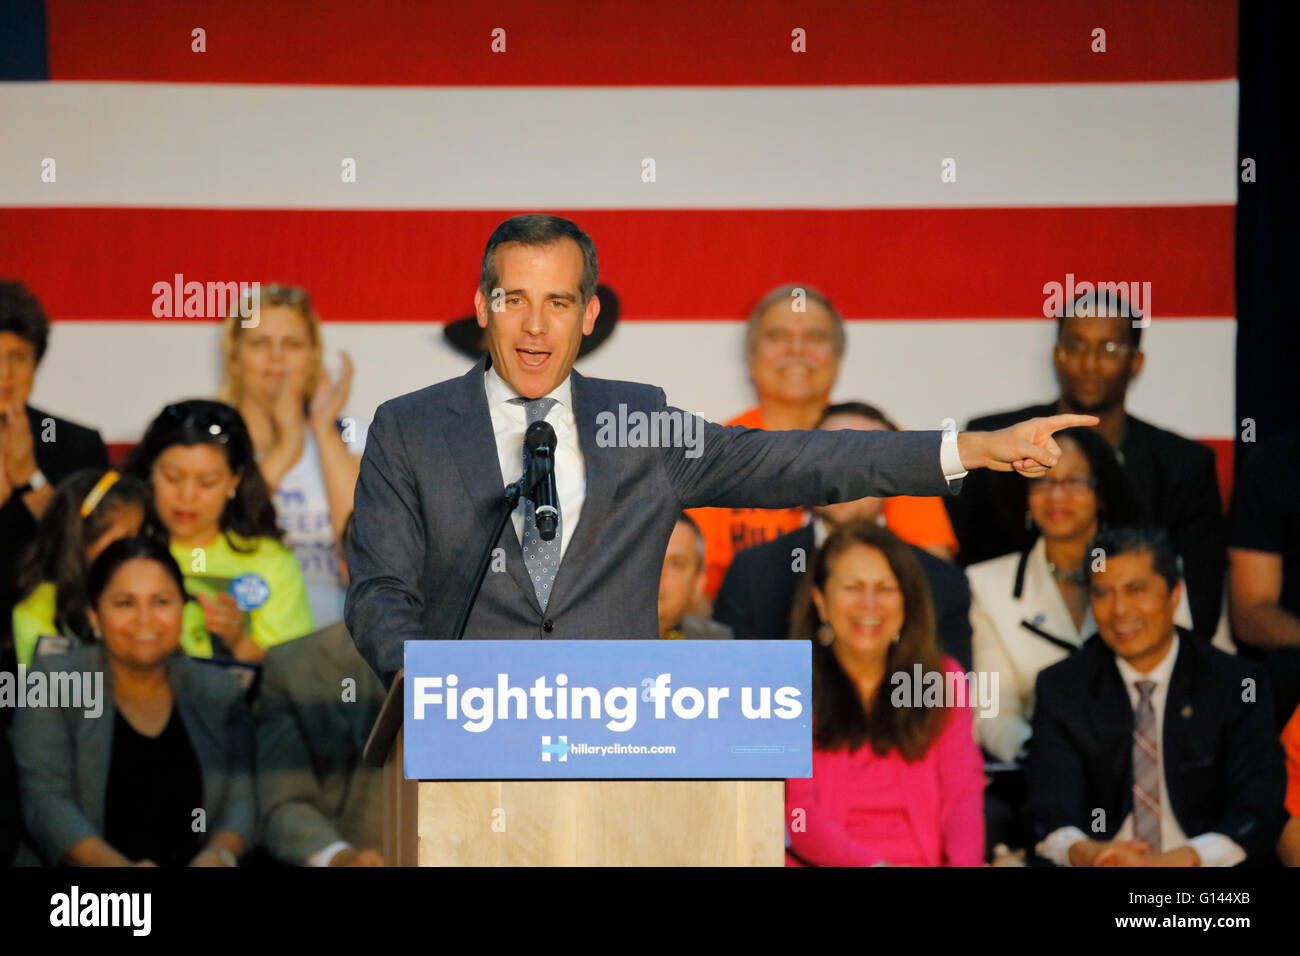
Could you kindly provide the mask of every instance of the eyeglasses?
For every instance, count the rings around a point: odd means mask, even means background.
[[[1090,355],[1095,355],[1101,362],[1116,365],[1128,358],[1135,350],[1133,345],[1109,340],[1093,346],[1082,340],[1071,339],[1056,344],[1055,349],[1058,353],[1070,359],[1078,360]]]
[[[236,411],[228,405],[215,401],[197,399],[165,406],[158,419],[180,430],[195,431],[205,434],[210,442],[225,444],[230,440],[231,434],[242,428],[242,421]]]
[[[1058,488],[1068,494],[1073,495],[1081,495],[1096,489],[1096,481],[1092,477],[1080,476],[1066,478],[1040,478],[1031,480],[1028,489],[1030,494],[1046,494]]]

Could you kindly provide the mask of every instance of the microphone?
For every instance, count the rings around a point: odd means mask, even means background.
[[[550,541],[554,539],[559,519],[558,500],[554,476],[556,438],[553,427],[542,419],[534,423],[526,429],[524,443],[530,454],[529,474],[525,476],[526,495],[534,503],[536,523],[541,540]]]

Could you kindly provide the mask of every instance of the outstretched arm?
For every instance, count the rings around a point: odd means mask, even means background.
[[[942,464],[943,433],[920,431],[770,431],[718,425],[665,404],[664,411],[670,416],[681,416],[686,436],[694,436],[694,442],[665,448],[663,462],[684,506],[780,508],[834,503],[869,496],[931,496],[953,493],[956,489]],[[1061,451],[1051,434],[1066,427],[1097,424],[1094,416],[1060,415],[1029,420],[995,432],[963,432],[955,438],[962,469],[988,468],[1037,477],[1056,464]]]

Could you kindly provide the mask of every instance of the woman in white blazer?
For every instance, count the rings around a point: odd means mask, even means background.
[[[1060,462],[1041,479],[1030,479],[1027,519],[1040,534],[1029,550],[974,564],[967,569],[972,598],[973,662],[977,672],[997,673],[998,710],[995,716],[978,716],[975,735],[983,748],[1001,761],[1016,761],[1030,736],[1035,680],[1040,670],[1068,656],[1096,632],[1087,589],[1082,580],[1083,563],[1094,559],[1086,550],[1100,527],[1135,523],[1137,514],[1132,490],[1110,446],[1092,429],[1079,428],[1062,431],[1056,437],[1062,451]],[[1184,587],[1175,623],[1190,629],[1192,621]]]

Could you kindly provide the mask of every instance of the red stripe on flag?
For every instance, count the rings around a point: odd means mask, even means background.
[[[784,282],[805,282],[824,290],[848,318],[1042,318],[1045,283],[1075,281],[1150,282],[1153,318],[1233,316],[1233,206],[1192,207],[845,210],[582,210],[568,213],[598,244],[602,279],[620,294],[624,319],[742,319],[762,293]],[[152,317],[153,286],[180,273],[190,282],[286,281],[306,286],[326,320],[445,321],[470,313],[483,249],[492,229],[511,213],[500,211],[215,210],[132,208],[21,208],[0,210],[0,260],[6,275],[27,281],[56,319],[146,319]]]
[[[917,0],[887,5],[838,0],[810,6],[798,0],[714,0],[710,4],[646,3],[592,4],[586,0],[499,0],[491,5],[431,3],[426,0],[381,0],[360,5],[348,0],[225,0],[200,4],[164,0],[47,0],[51,79],[368,85],[756,85],[1111,82],[1224,79],[1236,76],[1237,4],[1227,0]],[[191,30],[204,29],[206,52],[192,52]],[[806,53],[792,52],[792,30],[805,30]],[[493,30],[505,30],[506,53],[492,52]],[[1105,52],[1093,52],[1093,30],[1105,29]]]
[[[1214,451],[1216,458],[1216,471],[1221,494],[1221,503],[1226,514],[1232,498],[1234,473],[1235,439],[1227,438],[1225,439],[1201,439],[1203,443],[1207,445]]]

